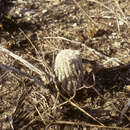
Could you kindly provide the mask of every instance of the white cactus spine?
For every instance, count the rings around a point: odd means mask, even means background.
[[[55,70],[55,75],[57,76],[59,84],[60,82],[61,84],[62,90],[67,92],[70,95],[75,94],[73,93],[77,90],[76,89],[80,88],[83,80],[84,75],[82,63],[82,60],[80,56],[80,52],[78,50],[64,49],[66,50],[61,50],[56,57],[55,61],[54,72]]]

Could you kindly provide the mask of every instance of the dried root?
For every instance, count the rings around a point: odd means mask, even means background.
[[[56,77],[57,77],[58,81],[58,83],[61,83],[61,92],[66,93],[70,96],[74,95],[76,91],[76,89],[80,88],[81,87],[84,76],[83,68],[82,64],[82,60],[80,56],[80,52],[77,50],[76,50],[67,49],[63,50],[56,56],[54,69]]]

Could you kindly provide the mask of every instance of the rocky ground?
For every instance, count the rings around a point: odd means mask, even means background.
[[[4,1],[0,0],[0,21],[0,70],[1,74],[0,79],[0,129],[5,130],[44,130],[81,130],[92,129],[99,130],[130,129],[130,113],[129,108],[123,116],[122,111],[127,102],[130,92],[126,92],[125,88],[130,85],[130,4],[129,0],[78,0],[25,0],[17,0],[12,1],[6,0]],[[59,96],[53,76],[54,74],[54,62],[57,54],[60,50],[68,48],[79,50],[81,53],[85,75],[82,89],[78,91],[75,97],[71,101],[65,102],[68,99]],[[23,58],[40,70],[38,71],[33,71],[17,59],[10,56],[8,52],[2,51],[1,46],[7,49],[11,52]]]

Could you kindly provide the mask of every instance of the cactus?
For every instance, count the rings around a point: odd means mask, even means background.
[[[71,96],[77,91],[75,90],[81,87],[84,76],[83,68],[82,64],[82,60],[80,56],[80,52],[78,50],[64,49],[66,50],[61,50],[56,57],[55,62],[54,71],[58,81],[58,83],[61,83],[61,87],[60,88],[61,92],[66,93],[67,93],[67,95]]]

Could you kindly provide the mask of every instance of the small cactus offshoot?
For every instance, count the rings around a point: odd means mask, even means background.
[[[84,76],[83,68],[82,64],[82,60],[80,56],[80,52],[78,50],[64,49],[66,50],[61,50],[56,57],[55,61],[55,65],[54,68],[55,74],[58,80],[58,83],[61,83],[61,87],[60,88],[61,92],[65,93],[70,96],[75,95],[73,94],[77,91],[75,90],[81,87]]]

